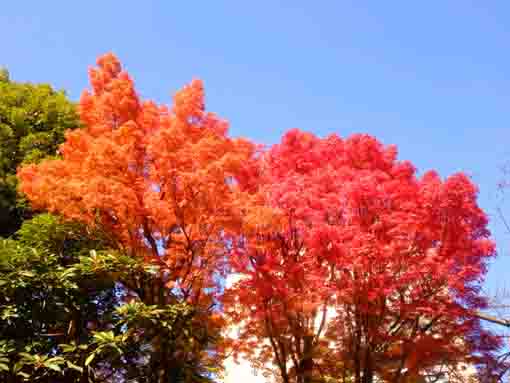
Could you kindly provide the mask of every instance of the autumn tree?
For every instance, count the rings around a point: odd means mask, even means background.
[[[228,138],[227,123],[204,109],[204,95],[202,82],[195,80],[175,95],[173,107],[159,106],[150,101],[142,101],[135,91],[133,82],[112,53],[98,58],[98,67],[90,69],[91,90],[84,91],[80,99],[79,112],[83,128],[66,132],[66,142],[59,148],[62,158],[22,167],[18,172],[22,190],[35,208],[57,213],[69,220],[74,220],[105,233],[119,253],[144,262],[158,270],[150,277],[142,278],[118,274],[119,281],[145,305],[164,310],[170,305],[186,302],[192,305],[202,324],[216,326],[219,318],[209,316],[221,287],[218,282],[225,269],[225,238],[239,231],[241,216],[238,206],[243,194],[237,187],[236,177],[243,165],[252,161],[256,148],[246,140]],[[173,365],[177,362],[170,339],[155,332],[150,339],[151,351],[148,381],[160,382],[169,381]]]
[[[24,218],[30,215],[23,198],[17,195],[17,187],[16,170],[19,165],[39,161],[43,158],[50,156],[55,156],[58,145],[62,143],[64,138],[64,131],[78,127],[78,119],[75,107],[67,98],[64,92],[55,90],[47,84],[39,84],[21,83],[10,80],[8,72],[4,68],[0,73],[0,237],[8,237],[19,229]]]
[[[247,183],[247,188],[257,188],[264,205],[273,209],[272,216],[254,219],[243,235],[233,242],[232,263],[240,277],[227,294],[224,306],[232,318],[242,324],[235,350],[251,359],[258,368],[275,362],[281,381],[307,383],[329,377],[341,382],[370,383],[375,381],[412,382],[425,378],[453,376],[463,364],[474,365],[491,357],[491,352],[499,346],[498,340],[480,327],[479,319],[473,314],[487,304],[479,293],[489,260],[495,255],[494,245],[489,238],[486,215],[477,205],[477,189],[464,174],[455,174],[443,180],[433,171],[418,177],[415,168],[407,161],[398,161],[396,147],[386,147],[369,135],[355,135],[343,140],[335,134],[324,139],[293,129],[261,159],[253,174],[260,174],[256,182]]]

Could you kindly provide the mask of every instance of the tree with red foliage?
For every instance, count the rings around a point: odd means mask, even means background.
[[[121,281],[129,288],[133,290],[146,305],[162,305],[185,301],[196,307],[210,307],[216,299],[219,289],[218,278],[225,270],[224,238],[231,233],[239,233],[241,215],[238,206],[243,193],[238,190],[236,176],[253,157],[256,147],[247,140],[228,138],[227,133],[227,122],[204,110],[204,92],[202,82],[195,80],[175,94],[173,107],[159,106],[150,101],[142,101],[135,91],[133,82],[114,55],[106,54],[97,60],[98,67],[89,70],[92,91],[83,91],[78,108],[83,128],[67,132],[65,143],[59,148],[62,158],[22,167],[18,172],[22,190],[35,208],[57,213],[70,220],[75,220],[100,229],[110,237],[113,244],[124,253],[158,267],[160,271],[155,279],[147,280],[133,279]],[[156,360],[154,370],[163,370],[157,381],[169,381],[164,368]],[[153,343],[154,353],[161,348],[162,339],[156,337]]]
[[[233,267],[242,276],[229,290],[225,303],[226,310],[236,322],[242,323],[239,337],[234,342],[236,352],[248,356],[258,368],[275,361],[281,382],[309,383],[318,377],[330,376],[342,382],[370,383],[376,380],[390,382],[412,382],[420,377],[444,374],[445,369],[453,371],[464,363],[475,364],[491,356],[491,352],[499,346],[499,340],[481,328],[475,312],[487,304],[479,293],[488,262],[495,254],[495,248],[489,237],[486,216],[477,204],[477,189],[465,174],[456,174],[443,181],[435,172],[428,172],[419,178],[410,162],[397,161],[397,152],[394,146],[386,147],[369,135],[354,135],[344,140],[335,135],[324,139],[293,129],[260,160],[257,191],[263,204],[274,209],[273,219],[253,220],[243,236],[235,242],[232,259]]]

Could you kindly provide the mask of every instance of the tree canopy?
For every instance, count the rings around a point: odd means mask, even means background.
[[[377,379],[390,382],[410,382],[419,377],[448,376],[447,372],[464,363],[475,364],[491,357],[491,351],[499,347],[499,340],[482,329],[474,312],[487,305],[479,290],[489,261],[495,254],[495,245],[489,238],[486,216],[476,203],[477,188],[464,174],[456,174],[443,181],[435,172],[428,172],[418,178],[411,163],[397,160],[396,147],[386,147],[369,135],[356,135],[343,139],[335,135],[322,139],[307,133],[292,129],[260,159],[258,186],[265,205],[274,208],[274,227],[253,222],[254,229],[241,236],[234,249],[232,263],[242,277],[231,289],[226,305],[235,321],[243,323],[243,333],[237,340],[238,351],[249,356],[260,366],[274,360],[282,381],[303,383],[333,375],[343,382],[370,383]]]
[[[466,381],[465,367],[477,367],[487,382],[502,375],[496,366],[495,354],[502,341],[481,326],[477,312],[487,306],[480,289],[490,261],[496,254],[487,226],[489,220],[477,203],[478,189],[464,173],[442,179],[434,170],[419,176],[411,162],[398,160],[396,147],[384,145],[372,136],[359,134],[344,138],[334,135],[324,138],[295,129],[284,134],[280,143],[266,149],[246,139],[229,137],[227,121],[206,110],[203,83],[195,79],[175,94],[171,107],[140,98],[130,77],[113,54],[105,54],[89,72],[90,88],[81,94],[77,121],[73,105],[49,86],[11,83],[7,72],[0,75],[0,200],[7,208],[1,235],[16,235],[0,242],[0,378],[8,381],[73,382],[207,382],[220,377],[222,361],[231,353],[248,358],[256,368],[282,383],[339,382],[344,383]],[[16,197],[16,183],[33,210],[47,212],[39,216],[24,215],[25,201]],[[226,326],[235,326],[240,330],[232,337]],[[225,286],[227,277],[237,281]]]
[[[66,141],[60,148],[63,157],[21,167],[18,173],[21,183],[21,191],[25,193],[34,207],[62,215],[66,219],[81,222],[92,230],[100,230],[109,238],[111,247],[136,262],[142,262],[156,270],[152,277],[141,278],[132,272],[125,274],[112,271],[117,281],[137,296],[141,303],[162,313],[184,303],[192,304],[195,321],[199,320],[206,335],[197,345],[208,343],[208,334],[217,334],[221,322],[214,312],[221,286],[219,278],[225,273],[225,238],[239,231],[242,213],[237,203],[244,193],[236,186],[236,176],[243,177],[243,165],[251,161],[256,148],[246,140],[228,138],[227,123],[213,114],[205,112],[202,82],[196,80],[175,95],[173,108],[158,106],[151,101],[142,102],[136,93],[133,82],[112,54],[98,58],[98,68],[90,70],[92,92],[85,91],[80,99],[79,111],[83,127],[66,133]],[[150,333],[152,381],[168,381],[175,363],[175,343],[163,330]],[[205,360],[220,354],[219,350],[201,354]]]
[[[69,101],[63,91],[54,91],[50,85],[42,84],[18,83],[10,80],[8,72],[4,68],[0,75],[0,213],[0,237],[8,237],[18,230],[26,213],[26,205],[23,199],[17,196],[16,190],[17,186],[16,172],[19,165],[38,161],[46,157],[56,156],[58,147],[64,140],[64,132],[69,129],[75,129],[78,125],[78,119],[74,104]]]

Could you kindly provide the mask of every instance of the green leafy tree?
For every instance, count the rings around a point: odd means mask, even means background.
[[[158,275],[158,268],[117,251],[99,250],[107,247],[109,241],[99,232],[91,232],[80,224],[62,221],[56,216],[43,214],[24,222],[15,239],[0,240],[0,288],[3,293],[0,297],[0,382],[116,382],[120,381],[147,382],[159,380],[157,361],[167,363],[168,378],[176,382],[204,382],[217,372],[215,368],[219,363],[213,347],[219,336],[220,326],[205,313],[188,304],[146,305],[139,298],[144,285]]]
[[[92,249],[104,247],[104,242],[99,233],[92,234],[78,224],[61,222],[56,216],[45,214],[25,222],[16,235],[17,240],[5,239],[0,241],[0,337],[0,381],[35,381],[48,382],[71,381],[81,378],[83,368],[73,362],[84,364],[86,355],[80,361],[63,359],[59,344],[69,344],[88,345],[92,340],[92,329],[99,330],[109,328],[117,300],[114,283],[100,275],[91,276],[79,273],[74,266],[80,261],[80,257]]]
[[[78,119],[74,104],[69,101],[64,92],[54,90],[51,86],[44,84],[16,83],[10,80],[7,70],[3,69],[0,72],[0,236],[8,237],[18,230],[24,218],[28,213],[25,201],[16,194],[17,187],[16,170],[19,165],[29,163],[38,162],[42,159],[56,155],[59,144],[64,141],[64,131],[78,127]]]

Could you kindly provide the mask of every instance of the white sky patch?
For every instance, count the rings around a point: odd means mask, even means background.
[[[269,383],[272,382],[263,376],[261,371],[255,371],[248,360],[247,360],[240,355],[236,362],[233,356],[229,357],[224,363],[225,369],[223,383]],[[226,280],[225,287],[229,288],[244,277],[240,274],[230,274]],[[229,336],[235,337],[239,332],[239,329],[242,323],[231,326],[227,331]]]

